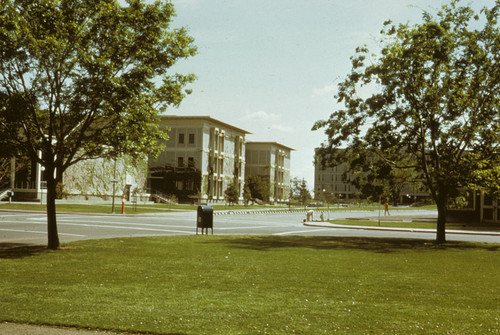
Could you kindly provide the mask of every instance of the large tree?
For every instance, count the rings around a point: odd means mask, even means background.
[[[194,79],[193,75],[170,74],[169,70],[178,60],[196,54],[196,48],[184,29],[171,29],[171,20],[174,15],[173,5],[165,0],[149,4],[139,0],[129,0],[120,3],[116,0],[3,0],[0,10],[0,142],[16,147],[18,155],[25,155],[44,166],[47,182],[48,247],[54,249],[59,247],[55,205],[56,186],[69,166],[83,160],[101,157],[115,157],[122,154],[141,156],[158,153],[158,140],[166,137],[164,130],[159,129],[158,115],[170,105],[178,105],[185,95],[184,86]]]
[[[227,202],[231,205],[234,204],[238,204],[239,198],[239,191],[238,184],[234,181],[232,181],[228,186],[226,190],[225,191],[225,198]]]
[[[258,199],[265,202],[269,201],[270,195],[270,183],[269,178],[262,176],[247,176],[245,179],[244,191],[248,198],[248,194],[252,200]]]
[[[475,185],[493,188],[498,177],[500,130],[500,65],[500,36],[498,22],[500,0],[490,9],[484,8],[477,15],[471,8],[453,0],[434,14],[424,11],[422,22],[414,25],[385,23],[382,32],[382,49],[378,56],[370,53],[366,47],[359,47],[352,59],[352,71],[339,86],[336,99],[346,107],[335,111],[328,120],[318,121],[312,129],[324,128],[329,139],[322,145],[321,152],[324,157],[341,152],[353,161],[358,157],[363,156],[382,161],[394,169],[416,169],[437,205],[438,213],[436,242],[441,243],[446,241],[445,228],[448,201],[462,188]],[[368,96],[362,96],[362,91],[372,91]],[[334,150],[341,147],[346,150]]]
[[[291,179],[291,184],[290,197],[299,201],[299,203],[303,205],[304,207],[308,204],[307,203],[312,197],[307,184],[306,180],[303,178],[301,180],[296,177],[295,177]]]

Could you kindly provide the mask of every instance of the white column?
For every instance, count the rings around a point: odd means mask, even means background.
[[[36,163],[36,180],[35,187],[37,194],[40,194],[41,196],[41,180],[42,166],[38,163]],[[39,150],[38,154],[41,159],[42,157],[42,152],[40,151]]]

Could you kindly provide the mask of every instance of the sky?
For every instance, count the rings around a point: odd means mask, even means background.
[[[172,0],[177,12],[172,27],[187,27],[190,36],[194,37],[198,52],[196,56],[179,62],[172,70],[179,73],[194,73],[197,77],[196,82],[188,87],[194,91],[185,98],[179,107],[168,110],[166,114],[179,115],[198,115],[209,116],[251,132],[246,141],[278,142],[295,149],[291,155],[291,177],[305,178],[311,191],[314,184],[313,151],[327,138],[323,131],[310,131],[316,120],[327,119],[337,106],[334,97],[338,83],[344,79],[351,69],[350,57],[354,55],[357,46],[368,45],[370,51],[376,51],[381,46],[378,42],[384,21],[390,19],[395,23],[420,23],[424,9],[433,13],[448,1],[442,0],[309,0],[305,1],[277,0]],[[494,0],[461,1],[477,10],[485,6],[492,7]]]

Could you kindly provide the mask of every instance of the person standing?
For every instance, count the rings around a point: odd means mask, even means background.
[[[384,216],[388,215],[389,216],[390,216],[389,209],[389,203],[387,202],[386,201],[385,206]]]

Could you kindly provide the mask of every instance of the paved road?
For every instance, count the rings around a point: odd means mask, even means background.
[[[119,237],[191,235],[196,234],[196,211],[159,214],[141,215],[97,215],[75,214],[58,214],[58,225],[60,240],[64,242],[87,239],[95,239]],[[434,239],[435,234],[431,232],[406,232],[323,227],[319,226],[304,226],[302,222],[305,217],[304,213],[259,213],[251,214],[235,212],[231,214],[219,215],[214,215],[214,234],[219,235],[247,234],[258,235],[292,235],[315,236],[360,236]],[[0,210],[0,243],[21,243],[46,244],[46,215],[42,213],[4,211]],[[500,243],[500,234],[492,235],[458,234],[448,233],[447,240],[478,241]],[[330,218],[350,218],[373,217],[378,216],[378,211],[336,211],[329,214]],[[397,215],[403,214],[407,218],[418,216],[429,216],[436,215],[436,211],[422,210],[392,212]]]

